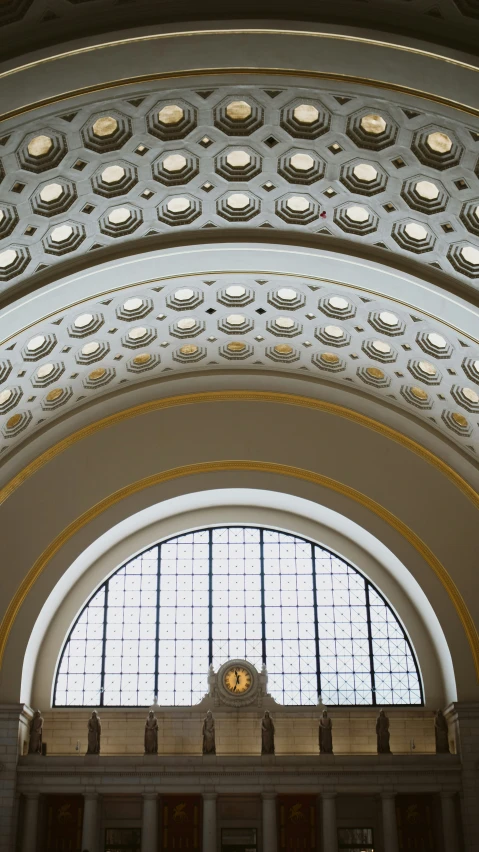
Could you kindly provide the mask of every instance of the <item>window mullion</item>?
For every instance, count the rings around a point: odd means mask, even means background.
[[[155,664],[154,687],[154,691],[155,701],[157,701],[159,682],[159,642],[160,620],[160,593],[161,571],[161,545],[158,545],[157,550],[157,584],[156,607],[156,622],[155,651]]]
[[[373,653],[372,632],[370,609],[369,582],[365,579],[366,612],[367,616],[368,642],[369,647],[370,667],[372,698],[372,704],[376,706],[376,691],[375,682],[374,659]]]
[[[213,664],[213,532],[211,528],[209,531],[209,603],[209,665]]]
[[[105,672],[106,641],[107,625],[108,598],[109,590],[109,581],[107,581],[105,585],[104,608],[103,633],[102,644],[102,656],[101,673],[100,696],[100,706],[104,706],[104,694]]]
[[[320,646],[319,639],[318,614],[317,582],[316,575],[315,544],[311,544],[312,571],[313,593],[314,618],[315,638],[316,669],[317,681],[318,701],[322,693],[321,677]]]
[[[263,529],[260,529],[260,564],[261,598],[261,613],[262,635],[262,662],[265,666],[267,662],[266,649],[266,629],[265,606],[265,593],[264,570],[264,533]]]

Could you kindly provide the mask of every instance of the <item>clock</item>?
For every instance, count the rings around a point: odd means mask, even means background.
[[[261,677],[264,676],[259,674],[255,666],[245,660],[234,659],[226,662],[220,667],[217,673],[212,675],[214,681],[209,683],[214,691],[215,699],[218,703],[228,705],[232,707],[242,707],[258,701],[263,692]]]
[[[243,695],[251,689],[253,682],[252,676],[249,667],[239,664],[235,665],[229,665],[223,675],[223,682],[226,689],[233,695]]]

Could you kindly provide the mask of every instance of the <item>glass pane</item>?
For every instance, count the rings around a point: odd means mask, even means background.
[[[158,700],[160,704],[190,705],[199,701],[207,691],[208,658],[209,584],[208,570],[209,536],[208,531],[202,531],[171,539],[160,546],[159,640],[158,645]],[[201,577],[201,590],[196,589],[194,581],[195,577]]]
[[[157,548],[155,547],[130,561],[111,578],[106,585],[107,598],[104,649],[104,681],[103,706],[137,706],[145,701],[145,679],[142,673],[154,672],[156,655],[155,642],[140,640],[141,624],[150,624],[156,622],[157,583],[158,569]],[[146,691],[149,695],[148,704],[153,701],[154,689],[154,679],[150,679]]]
[[[302,539],[265,529],[263,535],[264,563],[266,664],[269,674],[268,687],[271,694],[280,704],[316,704],[318,699],[313,582],[312,545]]]
[[[324,704],[373,704],[368,631],[368,615],[366,595],[366,582],[357,571],[333,554],[319,547],[315,547],[316,580],[318,605],[317,610],[321,674],[321,697]]]
[[[213,665],[216,671],[227,660],[236,658],[246,659],[260,670],[262,663],[261,599],[261,564],[260,531],[254,528],[227,527],[214,529],[212,533],[212,633]]]
[[[371,613],[371,626],[373,657],[374,668],[376,673],[376,703],[381,704],[417,704],[421,689],[417,669],[409,643],[402,628],[393,612],[378,593],[371,586],[369,593]]]

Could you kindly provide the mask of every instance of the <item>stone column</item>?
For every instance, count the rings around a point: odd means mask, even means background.
[[[216,815],[216,807],[217,793],[203,793],[203,845],[202,852],[217,852],[217,838]]]
[[[336,793],[326,791],[321,793],[322,815],[322,852],[338,852],[337,828],[336,809]]]
[[[458,833],[456,821],[455,802],[455,794],[451,792],[441,792],[441,805],[442,815],[443,837],[444,847],[447,852],[458,852],[459,848],[458,839]]]
[[[477,767],[479,760],[479,702],[458,702],[451,705],[446,709],[445,714],[450,726],[451,739],[455,740],[457,752],[461,758],[462,770],[462,788],[461,805],[465,852],[477,852],[477,840],[479,836],[479,781]]]
[[[85,793],[84,798],[84,808],[83,821],[82,840],[81,849],[90,852],[97,852],[98,822],[98,793]]]
[[[36,852],[37,846],[38,822],[38,815],[39,793],[26,794],[26,805],[24,814],[23,831],[22,852]]]
[[[33,715],[31,709],[23,704],[0,704],[0,730],[1,734],[0,761],[0,852],[9,852],[16,847],[17,821],[17,797],[16,786],[18,757],[23,754],[24,743],[28,740],[29,730],[29,723]],[[41,756],[37,758],[41,763]]]
[[[276,794],[273,792],[267,792],[262,794],[262,812],[263,834],[263,852],[277,852],[277,821]]]
[[[381,793],[382,805],[382,817],[384,845],[384,852],[399,852],[396,814],[395,797],[395,793]]]
[[[158,798],[156,793],[143,793],[143,800],[142,828],[141,841],[141,852],[157,852],[158,818]]]

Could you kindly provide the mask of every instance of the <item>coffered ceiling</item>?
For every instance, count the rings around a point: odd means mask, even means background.
[[[479,281],[479,130],[469,122],[376,96],[337,88],[242,85],[162,88],[156,83],[129,88],[129,97],[77,98],[73,108],[48,107],[5,122],[0,142],[0,282],[5,303],[51,285],[80,265],[92,268],[111,256],[147,252],[161,240],[203,242],[222,234],[235,243],[253,230],[262,237],[349,247],[349,254],[388,259],[390,267],[408,265],[425,281],[438,276],[446,289],[458,291],[475,303]],[[407,412],[475,459],[479,441],[479,341],[446,316],[420,308],[404,295],[401,277],[386,296],[365,286],[357,290],[340,281],[290,274],[244,268],[233,272],[227,266],[211,274],[159,275],[124,289],[107,278],[99,296],[82,294],[80,277],[72,298],[17,325],[18,333],[5,334],[0,351],[0,451],[3,459],[29,437],[69,412],[137,383],[203,371],[244,371],[296,374],[350,388]]]
[[[25,438],[57,420],[64,413],[138,382],[204,371],[252,371],[294,374],[353,388],[403,410],[451,440],[473,459],[477,454],[479,430],[479,343],[397,300],[380,297],[331,282],[293,276],[238,272],[155,280],[122,290],[117,289],[53,314],[3,343],[0,353],[1,454],[5,456]]]
[[[135,89],[128,98],[114,97],[70,109],[51,108],[42,115],[8,122],[0,139],[0,287],[8,299],[26,287],[38,286],[73,262],[92,263],[92,252],[124,252],[129,244],[149,246],[152,238],[178,239],[200,234],[204,240],[214,228],[238,233],[247,228],[350,243],[352,252],[376,252],[416,266],[425,277],[438,271],[470,293],[476,293],[479,279],[479,130],[465,119],[458,121],[431,112],[397,105],[387,99],[315,87],[266,89],[259,86],[163,89],[156,86]]]

